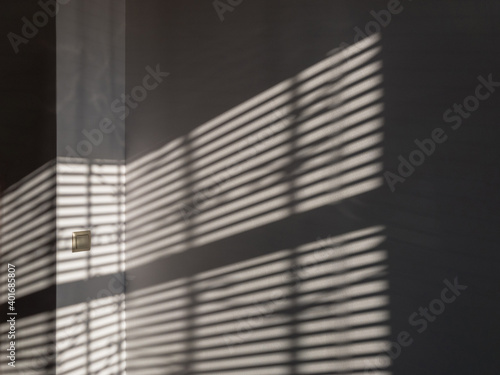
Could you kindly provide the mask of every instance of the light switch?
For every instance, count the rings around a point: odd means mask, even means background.
[[[80,232],[75,232],[73,233],[72,242],[72,252],[89,251],[91,247],[91,231],[78,231]]]

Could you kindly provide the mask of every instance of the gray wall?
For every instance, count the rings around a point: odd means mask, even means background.
[[[16,265],[16,309],[17,314],[16,368],[8,366],[8,359],[6,355],[0,357],[0,372],[5,375],[24,372],[34,374],[50,374],[54,372],[55,294],[55,272],[56,252],[55,207],[56,181],[54,160],[56,155],[56,84],[55,80],[56,40],[55,19],[47,17],[45,25],[27,38],[23,37],[23,17],[31,21],[33,16],[40,8],[36,0],[11,3],[5,6],[0,17],[1,38],[0,43],[1,106],[0,141],[0,270],[0,314],[5,318],[8,311],[7,296],[8,263]],[[2,318],[0,342],[3,354],[9,346],[10,341],[7,335],[8,323]],[[24,41],[18,45],[11,44],[9,36]]]
[[[55,85],[55,18],[48,19],[46,25],[40,28],[34,36],[17,45],[12,45],[7,36],[23,38],[23,16],[32,21],[32,16],[40,9],[36,1],[27,1],[12,4],[2,13],[2,33],[3,37],[0,43],[0,49],[2,69],[2,88],[0,92],[2,100],[2,117],[0,147],[0,190],[7,188],[54,158],[56,150]]]
[[[73,1],[61,6],[57,18],[57,237],[57,305],[56,330],[57,374],[105,374],[120,373],[124,367],[124,334],[123,297],[125,284],[124,271],[124,200],[123,193],[124,171],[124,123],[112,111],[112,103],[124,93],[125,4],[121,1]],[[92,230],[92,247],[90,252],[72,253],[72,232]]]
[[[6,271],[8,262],[16,265],[17,301],[16,368],[8,367],[4,355],[0,365],[3,373],[46,374],[65,373],[79,374],[120,372],[124,367],[124,331],[123,298],[125,282],[124,269],[124,200],[123,193],[124,171],[124,124],[110,107],[124,93],[124,32],[124,1],[64,1],[60,0],[56,10],[52,2],[27,1],[8,5],[4,14],[2,47],[3,111],[0,163],[0,236],[2,269]],[[92,252],[72,254],[71,249],[72,231],[92,229]],[[1,310],[4,316],[7,311],[6,272],[1,275]],[[7,327],[5,323],[0,326],[2,347],[6,345]],[[8,38],[13,38],[12,31],[21,42],[15,52]]]
[[[378,53],[358,66],[357,72],[368,76],[366,91],[358,91],[358,99],[368,92],[379,96],[355,109],[351,106],[354,84],[347,85],[356,53],[328,60],[317,90],[306,91],[315,76],[303,72],[326,59],[329,51],[356,40],[357,26],[363,29],[374,18],[370,11],[388,9],[385,1],[296,1],[244,1],[219,17],[211,1],[127,1],[126,93],[141,83],[148,65],[170,73],[127,117],[127,273],[134,277],[127,290],[128,371],[132,374],[209,373],[354,373],[375,366],[394,374],[497,372],[497,292],[498,156],[496,152],[498,93],[493,94],[455,130],[442,117],[446,110],[475,92],[479,76],[498,78],[499,4],[493,1],[459,1],[405,2],[371,47]],[[440,126],[449,138],[391,193],[382,173],[397,171],[400,154],[406,158],[416,147],[413,140],[427,138]],[[454,278],[467,287],[439,316],[430,316],[426,327],[411,314],[431,304],[440,313],[440,302],[433,302]],[[270,144],[252,146],[242,134],[250,134],[259,117],[261,129],[284,122],[285,128],[264,137]],[[377,157],[365,159],[364,170],[349,167],[350,156],[360,156],[371,150]],[[392,343],[406,330],[414,341],[398,353]],[[224,177],[212,175],[228,170],[246,147],[250,150],[245,162]],[[268,90],[286,79],[285,102]],[[285,164],[265,153],[286,147]],[[308,263],[303,256],[316,249],[326,257]],[[380,354],[389,347],[395,353],[388,369]],[[331,148],[319,152],[310,139],[321,145],[329,139]],[[372,113],[354,125],[350,114]],[[371,125],[376,127],[360,138],[349,138]],[[324,130],[323,138],[314,138],[314,125]],[[308,118],[310,112],[325,100],[331,101]],[[381,61],[381,71],[368,73],[369,68]],[[316,95],[317,102],[305,100],[307,94]],[[382,81],[370,87],[382,73]],[[303,171],[318,171],[315,177]]]

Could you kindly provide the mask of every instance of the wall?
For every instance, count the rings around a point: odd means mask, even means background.
[[[54,351],[56,290],[55,286],[56,266],[56,170],[54,162],[49,162],[10,187],[0,198],[1,220],[0,236],[1,240],[1,264],[3,272],[0,278],[2,283],[1,292],[2,316],[7,318],[0,326],[2,349],[15,348],[15,359],[2,356],[0,365],[3,374],[53,374],[55,370],[55,355]],[[12,327],[6,321],[13,317],[16,325]],[[13,296],[8,297],[8,292],[12,293],[13,283],[15,288]],[[7,364],[15,364],[15,368]],[[14,303],[7,304],[8,300]]]
[[[70,373],[117,373],[125,368],[125,324],[129,373],[255,373],[282,374],[378,371],[382,373],[496,373],[497,363],[496,241],[499,174],[496,165],[496,84],[485,87],[484,78],[496,81],[499,5],[492,1],[404,2],[372,37],[364,38],[356,27],[366,30],[389,4],[384,1],[234,1],[216,10],[212,1],[127,1],[127,53],[125,57],[124,1],[73,1],[60,6],[56,25],[53,17],[14,55],[7,37],[2,41],[4,96],[1,159],[1,262],[18,266],[18,371],[35,374]],[[10,5],[2,26],[5,34],[21,31],[23,15],[31,19],[41,5],[32,1]],[[92,253],[71,254],[69,238],[73,231],[92,228],[95,242]],[[448,139],[431,147],[418,159],[416,140],[430,139],[440,127]],[[127,155],[127,262],[124,251],[124,151]],[[1,313],[6,314],[5,278],[2,274]],[[128,112],[125,150],[123,120]],[[5,340],[7,324],[1,324],[1,340]],[[1,371],[11,373],[3,357]],[[410,167],[401,158],[421,165]]]
[[[124,3],[120,1],[76,1],[40,2],[30,1],[9,5],[3,24],[6,37],[2,41],[3,83],[3,113],[0,188],[4,190],[0,199],[1,215],[2,281],[0,302],[4,316],[7,312],[7,263],[16,265],[16,354],[16,368],[8,367],[5,355],[1,362],[2,373],[47,374],[111,374],[124,369],[124,210],[124,123],[110,106],[124,91]],[[88,253],[71,253],[71,232],[92,229],[92,251]],[[6,347],[8,323],[0,326],[2,348]]]
[[[127,274],[133,277],[127,289],[127,365],[129,374],[212,373],[285,374],[377,371],[386,374],[495,372],[497,337],[486,334],[497,328],[495,294],[497,255],[493,248],[498,218],[498,174],[495,169],[495,112],[499,98],[494,92],[454,131],[455,122],[442,118],[446,110],[475,92],[479,76],[495,75],[499,55],[494,46],[500,34],[494,18],[500,10],[495,2],[450,1],[393,3],[382,1],[286,1],[218,2],[228,9],[220,18],[211,1],[127,1],[126,93],[132,93],[148,73],[148,65],[164,73],[159,83],[131,110],[127,120]],[[407,159],[419,140],[430,137],[437,127],[449,137],[421,160],[416,153],[414,171],[403,169],[392,193],[386,172],[398,173],[399,155]],[[392,3],[391,21],[369,12],[387,10]],[[366,39],[358,31],[378,27],[379,32]],[[455,281],[468,289],[460,290],[447,285]]]
[[[34,14],[40,10],[37,0],[9,3],[2,11],[0,26],[2,37],[0,41],[1,89],[0,160],[0,312],[2,319],[0,326],[0,345],[2,352],[0,359],[0,373],[5,374],[54,374],[55,296],[55,272],[56,252],[55,207],[56,181],[54,160],[56,155],[56,109],[55,78],[56,42],[55,19],[47,17],[41,28],[33,26],[25,31],[27,38],[23,37],[23,29],[28,28],[23,20],[32,21]],[[14,264],[16,281],[15,304],[7,305],[8,293],[8,264]],[[15,368],[8,366],[10,341],[15,341],[16,355]],[[16,337],[9,339],[7,333],[10,327],[6,319],[16,317]]]
[[[57,276],[56,346],[58,374],[114,374],[124,370],[124,312],[123,297],[125,285],[124,266],[124,192],[124,124],[112,110],[112,103],[124,93],[124,56],[125,6],[122,1],[73,1],[61,6],[57,17],[57,225]],[[72,233],[81,230],[92,230],[92,247],[90,252],[72,253],[71,246]]]
[[[30,21],[35,13],[40,9],[36,1],[29,1],[11,4],[2,14],[2,39],[0,46],[2,66],[2,87],[0,94],[3,103],[0,148],[0,188],[6,189],[54,158],[56,145],[55,106],[55,19],[48,19],[45,25],[37,30],[35,35],[27,39],[23,37],[23,16]],[[13,41],[24,40],[18,44]],[[9,34],[14,43],[10,42]]]

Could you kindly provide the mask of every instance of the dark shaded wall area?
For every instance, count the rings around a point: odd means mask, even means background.
[[[56,61],[55,40],[55,18],[49,18],[44,27],[36,27],[37,33],[28,39],[23,36],[23,17],[32,22],[34,14],[41,10],[38,1],[29,1],[11,3],[2,13],[1,27],[3,36],[0,43],[1,65],[1,80],[2,118],[0,144],[0,187],[6,188],[55,157],[56,133],[55,81]],[[7,36],[12,32],[18,36],[10,36],[15,41],[23,40],[16,46],[17,54]],[[28,32],[35,34],[35,30],[27,28]]]
[[[55,355],[54,351],[56,292],[55,282],[56,244],[55,219],[56,176],[55,167],[56,145],[56,99],[55,95],[56,79],[56,30],[54,17],[38,18],[40,27],[24,26],[26,35],[23,35],[23,18],[33,23],[33,16],[41,10],[38,0],[6,3],[0,17],[1,38],[0,43],[0,95],[1,99],[0,146],[0,264],[1,271],[0,314],[5,317],[9,307],[7,303],[7,264],[16,265],[16,325],[17,329],[16,344],[16,369],[7,365],[8,357],[3,355],[0,362],[1,372],[7,374],[23,372],[37,374],[55,374]],[[2,336],[0,342],[3,349],[8,347],[9,340],[6,331],[6,325],[2,325]],[[8,37],[20,42],[16,47],[17,54]]]
[[[126,122],[127,184],[127,365],[129,374],[225,374],[352,374],[376,368],[391,374],[495,374],[499,364],[498,290],[499,156],[497,147],[500,94],[496,84],[485,85],[483,78],[499,82],[500,3],[493,1],[404,1],[373,39],[356,37],[375,18],[372,12],[388,9],[388,1],[246,0],[224,13],[222,23],[211,1],[128,1],[127,5],[126,64],[126,94],[142,83],[149,66],[170,73],[131,110]],[[258,135],[267,123],[273,130],[267,144],[256,147],[241,167],[217,187],[207,181],[248,146],[246,135]],[[443,137],[410,167],[400,167],[422,141],[438,133]],[[360,50],[348,52],[319,69],[334,48],[362,39]],[[392,192],[383,173],[389,172],[399,176]],[[210,199],[197,196],[199,186],[208,187]],[[468,99],[482,83],[481,100]],[[273,94],[267,90],[283,82],[287,83]],[[448,286],[455,281],[467,289]],[[361,167],[351,166],[357,156]],[[264,306],[264,317],[255,311]],[[255,103],[237,107],[251,99]]]

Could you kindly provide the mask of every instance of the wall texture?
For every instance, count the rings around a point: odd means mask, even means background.
[[[132,279],[127,290],[127,365],[129,374],[295,374],[360,373],[368,369],[386,374],[455,373],[495,373],[498,363],[494,348],[498,347],[496,314],[497,266],[498,184],[496,140],[499,131],[495,124],[500,97],[493,87],[479,89],[484,100],[467,99],[482,81],[478,77],[498,79],[499,4],[492,1],[387,2],[383,1],[131,1],[127,1],[126,93],[131,94],[149,72],[147,67],[158,67],[158,85],[147,92],[147,99],[132,101],[127,122],[127,273]],[[455,112],[454,102],[469,107],[459,127]],[[425,154],[416,145],[435,134],[436,140],[424,142]]]

